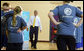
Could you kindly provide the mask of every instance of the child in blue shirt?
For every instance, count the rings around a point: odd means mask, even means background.
[[[74,32],[76,40],[76,48],[77,50],[83,47],[83,22],[80,26],[75,28]],[[82,19],[80,17],[74,17],[74,23],[76,24]],[[81,11],[81,7],[77,7],[80,9]]]
[[[76,47],[75,42],[76,38],[75,40],[74,30],[76,26],[77,28],[83,21],[83,14],[79,9],[73,6],[72,6],[68,4],[72,1],[63,1],[64,4],[61,6],[57,6],[53,11],[48,14],[50,15],[48,15],[50,19],[54,24],[58,26],[58,30],[57,34],[58,32],[57,43],[58,50],[67,50],[67,45],[69,48],[69,50],[75,50],[75,45]],[[80,16],[81,18],[82,16],[82,19],[77,23],[79,24],[73,24],[73,17],[76,17],[76,15]],[[57,22],[53,17],[54,15],[57,16],[59,16],[59,21],[61,22]]]
[[[75,28],[74,33],[76,40],[76,49],[80,48],[82,44],[81,45],[82,41],[82,36],[83,38],[82,32],[83,34],[82,27],[82,23],[80,26]],[[76,17],[74,17],[74,23],[77,24],[81,19],[82,18]]]
[[[7,45],[7,39],[6,32],[7,24],[6,26],[7,20],[8,18],[13,15],[13,11],[9,11],[10,7],[8,6],[11,4],[7,3],[3,3],[3,7],[1,11],[1,43],[0,41],[1,45],[1,50],[5,49],[3,50],[5,50]]]
[[[20,14],[21,14],[21,10],[20,6],[16,6],[14,10],[14,15],[8,19],[7,23],[8,29],[7,27],[8,31],[8,43],[7,50],[22,50],[23,40],[23,35],[22,31],[25,29],[26,29],[27,24],[26,23],[23,19]]]

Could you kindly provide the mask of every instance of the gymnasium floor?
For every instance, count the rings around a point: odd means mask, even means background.
[[[57,49],[56,43],[43,42],[38,42],[37,45],[37,49],[33,49],[31,48],[31,44],[30,41],[28,45],[28,42],[23,42],[25,43],[24,46],[26,47],[23,47],[23,50],[58,50]]]
[[[37,45],[37,49],[35,49],[31,48],[31,43],[29,42],[24,42],[23,46],[23,50],[57,50],[57,48],[56,43],[44,42],[38,42]],[[79,50],[83,50],[83,48],[78,48],[80,49],[76,49]],[[5,50],[4,48],[3,50]]]
[[[31,47],[31,43],[29,42],[24,42],[23,50],[57,50],[57,48],[56,43],[44,42],[38,42],[37,45],[37,49],[32,49]],[[80,49],[76,49],[79,50],[83,50],[83,48],[78,48]],[[67,49],[68,49],[68,48],[67,47]]]

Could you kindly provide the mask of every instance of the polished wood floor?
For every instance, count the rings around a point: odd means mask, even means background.
[[[33,48],[31,48],[31,43],[29,42],[29,44],[27,44],[27,42],[25,42],[25,45],[24,45],[25,47],[23,47],[23,50],[57,50],[57,46],[56,46],[56,43],[49,43],[49,42],[39,42],[37,43],[37,49],[33,49]],[[27,45],[26,44],[27,44]],[[26,46],[25,45],[26,45]],[[29,46],[29,47],[28,47]]]
[[[29,42],[23,42],[26,44],[24,46],[26,47],[23,47],[23,50],[58,50],[57,47],[56,43],[44,42],[38,42],[37,45],[37,49],[35,49],[31,48],[31,43]],[[79,48],[76,50],[83,50],[83,48]],[[67,47],[67,49],[68,49],[68,48]]]
[[[31,43],[29,42],[24,42],[23,46],[23,50],[58,50],[56,44],[56,43],[44,42],[38,42],[37,45],[37,49],[35,49],[31,48]],[[80,49],[76,49],[79,50],[83,50],[83,48],[78,48]],[[6,50],[6,48],[1,49],[4,50]]]

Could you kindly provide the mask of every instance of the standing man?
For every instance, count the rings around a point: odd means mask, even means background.
[[[28,27],[30,27],[30,35],[31,47],[32,49],[34,46],[35,50],[37,47],[36,46],[38,38],[38,31],[40,26],[40,33],[42,29],[42,28],[40,20],[40,16],[39,18],[38,13],[36,9],[34,12],[34,16],[31,16],[30,21],[29,19]],[[33,42],[33,35],[35,35],[35,40]]]

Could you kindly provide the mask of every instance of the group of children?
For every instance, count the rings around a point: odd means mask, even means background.
[[[58,25],[58,32],[59,36],[57,38],[57,45],[59,50],[66,50],[66,45],[69,45],[69,49],[71,50],[75,50],[75,39],[76,37],[76,43],[77,43],[76,47],[80,47],[78,45],[81,41],[83,45],[83,40],[82,42],[83,37],[83,33],[80,33],[83,32],[83,23],[79,28],[78,25],[75,24],[77,24],[78,24],[79,20],[81,23],[80,19],[81,21],[81,18],[76,18],[78,17],[74,18],[74,22],[72,19],[74,15],[75,17],[76,15],[74,14],[77,14],[81,16],[82,18],[81,14],[82,16],[82,12],[78,9],[74,7],[67,4],[68,1],[65,1],[64,5],[56,7],[56,8],[49,13],[49,17],[52,22],[56,25]],[[4,3],[1,11],[1,43],[0,41],[1,45],[1,49],[5,48],[7,50],[22,50],[23,40],[23,35],[22,31],[26,29],[27,27],[27,25],[23,18],[21,16],[21,12],[22,10],[20,6],[16,6],[15,8],[10,8],[10,4],[8,3]],[[60,22],[56,22],[53,17],[53,15],[59,15],[60,17],[59,16]],[[74,24],[74,25],[73,26],[72,24],[72,20],[73,22]],[[74,28],[74,26],[75,25],[76,27],[78,28]],[[76,9],[76,13],[75,11]],[[80,32],[78,32],[79,30]],[[75,35],[75,38],[74,37]]]

